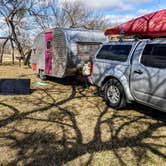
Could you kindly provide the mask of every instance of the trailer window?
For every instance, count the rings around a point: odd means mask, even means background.
[[[128,60],[127,59],[132,47],[132,45],[104,45],[99,52],[97,56],[98,59],[104,59],[116,61],[120,61],[124,62]]]
[[[141,62],[142,64],[149,67],[160,68],[166,68],[166,44],[147,44],[144,50],[142,55]]]
[[[80,44],[79,42],[78,47],[78,55],[83,56],[94,56],[98,49],[99,49],[100,45],[101,44],[81,44],[83,43]]]
[[[47,49],[50,49],[51,47],[51,41],[47,41]]]

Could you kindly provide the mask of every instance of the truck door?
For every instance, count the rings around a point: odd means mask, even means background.
[[[131,90],[136,100],[158,108],[162,110],[166,111],[166,44],[160,44],[152,42],[148,42],[146,45],[144,42],[144,46],[140,46],[135,53],[133,60],[131,74]],[[141,50],[141,47],[145,49]]]
[[[54,33],[50,32],[46,32],[45,35],[45,74],[47,75],[51,75],[52,73],[53,54],[52,49],[52,38],[53,40],[52,34]]]

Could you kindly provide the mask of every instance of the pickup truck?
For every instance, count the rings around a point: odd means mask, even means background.
[[[103,45],[99,50],[93,60],[90,71],[92,72],[90,77],[91,83],[99,87],[102,92],[105,99],[110,106],[115,109],[119,109],[125,107],[126,103],[130,103],[133,101],[152,107],[161,111],[166,111],[166,39],[152,39],[154,40],[146,39],[141,40],[109,42]]]

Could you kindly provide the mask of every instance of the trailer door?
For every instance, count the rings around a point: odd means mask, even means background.
[[[52,34],[54,33],[50,32],[46,32],[45,35],[45,74],[48,75],[52,75],[52,63],[53,59],[52,44],[52,38],[53,40]]]

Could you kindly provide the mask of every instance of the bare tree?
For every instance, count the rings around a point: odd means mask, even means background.
[[[14,52],[15,46],[18,50],[20,55],[26,63],[27,50],[29,52],[32,39],[31,37],[33,33],[37,30],[45,30],[49,28],[55,27],[68,28],[73,28],[96,29],[105,29],[108,25],[108,20],[103,16],[101,12],[97,11],[87,8],[84,3],[76,1],[74,2],[66,1],[58,2],[58,0],[52,0],[48,1],[40,0],[0,0],[0,16],[3,20],[2,26],[5,27],[5,40],[2,46],[3,47],[9,42],[11,46],[12,52],[12,60],[14,64]],[[0,63],[2,63],[3,55],[3,48],[2,50],[0,56]]]
[[[105,17],[103,16],[102,12],[98,11],[96,11],[87,7],[84,3],[75,1],[76,2],[70,3],[70,1],[64,1],[62,4],[62,9],[64,13],[66,16],[66,21],[67,25],[71,28],[77,28],[94,29],[101,29],[103,30],[107,25],[107,21]]]
[[[85,4],[79,1],[70,2],[69,0],[65,1],[59,2],[55,0],[50,3],[47,10],[44,10],[44,12],[42,16],[37,15],[36,19],[36,23],[43,29],[46,29],[51,27],[70,28],[75,28],[94,29],[102,29],[102,30],[108,27],[108,20],[103,16],[102,12],[93,10],[94,9],[89,9]]]
[[[26,39],[24,36],[24,32],[26,31],[27,25],[31,26],[31,25],[26,19],[30,18],[33,15],[39,15],[41,11],[42,10],[38,7],[39,3],[38,1],[28,0],[1,0],[0,3],[0,17],[2,17],[4,21],[3,27],[4,26],[7,30],[7,31],[5,35],[7,36],[6,39],[3,44],[3,46],[4,48],[6,44],[9,40],[10,41],[12,49],[16,46],[18,50],[20,55],[23,59],[25,62],[25,49],[24,51],[25,44],[25,40],[22,39]],[[1,53],[0,59],[0,63],[2,63],[3,54],[3,50]],[[14,59],[14,52],[12,52],[12,59]]]

